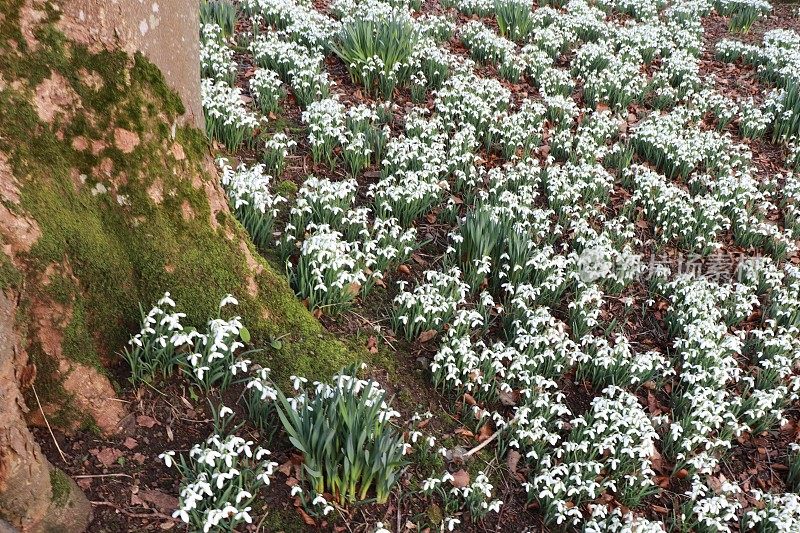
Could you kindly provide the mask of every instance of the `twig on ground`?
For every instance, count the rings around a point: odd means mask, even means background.
[[[172,517],[156,511],[149,513],[133,513],[110,502],[100,500],[102,501],[90,501],[89,503],[94,506],[103,506],[110,507],[114,509],[128,517],[132,518],[155,519],[172,519]]]
[[[476,453],[482,449],[495,439],[499,433],[499,431],[495,431],[491,436],[475,447],[465,453],[464,457],[470,456]]]
[[[122,477],[133,478],[130,475],[122,473],[110,473],[106,474],[89,474],[70,476],[74,479],[95,478],[118,477]]]
[[[31,382],[31,387],[33,391],[38,405],[48,430],[63,462],[66,464],[67,462],[65,455],[61,449],[57,441],[47,418],[44,412],[40,401],[34,385]]]

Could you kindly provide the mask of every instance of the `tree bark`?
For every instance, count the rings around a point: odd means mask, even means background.
[[[24,168],[21,146],[13,144],[0,152],[0,265],[5,275],[0,282],[0,531],[83,531],[90,521],[91,506],[76,484],[70,479],[69,496],[56,498],[51,485],[51,473],[54,468],[43,454],[27,426],[27,421],[45,418],[45,406],[27,406],[23,392],[35,388],[37,366],[28,355],[33,341],[57,361],[55,373],[63,373],[65,391],[76,394],[77,409],[89,410],[103,432],[112,433],[124,414],[119,405],[106,401],[115,394],[107,379],[93,368],[70,363],[63,354],[64,324],[71,320],[74,310],[68,306],[60,306],[41,297],[41,286],[49,281],[48,275],[32,274],[28,255],[43,233],[41,222],[25,212],[22,190],[26,177],[17,169]],[[4,24],[3,46],[0,55],[30,67],[32,58],[46,46],[40,42],[40,30],[54,18],[56,28],[72,43],[85,47],[92,54],[109,51],[141,52],[161,70],[169,87],[181,97],[185,110],[172,125],[202,126],[202,109],[200,104],[198,56],[198,8],[196,0],[111,1],[99,0],[67,0],[55,3],[29,0],[21,3],[16,14],[0,9],[0,23]],[[80,99],[63,81],[68,72],[49,76],[35,88],[33,97],[36,110],[42,120],[74,119],[83,114]],[[23,82],[13,73],[0,69],[0,91]],[[117,147],[127,153],[126,143],[139,143],[138,136],[149,132],[132,134],[124,129]],[[44,55],[37,67],[50,68]],[[75,381],[72,392],[68,382]],[[19,21],[9,20],[15,14]]]
[[[168,290],[179,305],[186,326],[201,327],[219,312],[218,303],[228,293],[240,300],[237,312],[248,327],[254,347],[269,346],[270,339],[282,338],[281,350],[266,350],[256,357],[280,379],[295,374],[321,380],[359,357],[321,326],[295,296],[284,277],[261,259],[245,232],[232,216],[204,135],[195,127],[202,124],[199,88],[197,0],[0,0],[0,301],[0,519],[23,531],[81,531],[88,517],[85,501],[74,483],[65,507],[55,508],[50,479],[51,468],[25,424],[54,427],[55,431],[98,430],[111,440],[132,418],[117,400],[106,369],[121,364],[120,354],[131,334],[138,331],[140,305],[147,309]]]
[[[137,51],[141,52],[160,69],[169,85],[182,99],[186,112],[183,116],[184,121],[199,128],[203,127],[203,115],[200,97],[198,1],[189,0],[62,0],[61,5],[63,12],[60,25],[69,38],[93,47],[118,47],[131,54]]]

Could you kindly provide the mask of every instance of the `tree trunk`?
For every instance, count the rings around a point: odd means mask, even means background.
[[[0,149],[0,244],[4,245],[0,260],[0,518],[0,530],[47,531],[83,531],[88,524],[92,507],[72,480],[68,480],[69,494],[56,494],[50,477],[59,474],[43,455],[25,420],[49,424],[48,417],[68,430],[81,423],[96,424],[104,433],[112,434],[126,414],[119,404],[109,401],[115,394],[100,365],[88,365],[81,350],[92,351],[92,339],[84,339],[84,345],[66,354],[67,327],[75,321],[76,304],[90,290],[73,271],[68,252],[62,260],[36,265],[35,246],[48,233],[40,219],[26,209],[24,189],[33,181],[24,169],[36,155],[33,144],[30,151],[12,142]],[[107,60],[109,53],[124,51],[130,59],[139,51],[162,71],[168,87],[178,93],[185,109],[174,113],[172,127],[184,124],[202,128],[198,60],[198,12],[196,0],[122,1],[76,0],[59,2],[3,2],[0,58],[0,86],[6,103],[17,98],[31,105],[43,127],[51,130],[57,141],[77,118],[94,120],[82,99],[110,81],[92,69],[91,62],[54,67],[72,54],[46,38],[62,33],[71,48],[81,47],[84,59]],[[116,128],[111,132],[95,131],[98,140],[113,135],[115,149],[130,155],[152,127],[139,127],[139,131]],[[74,293],[61,299],[45,294],[55,278],[75,282]],[[4,116],[10,127],[25,128],[24,116]],[[90,89],[82,96],[68,79],[77,76]],[[89,142],[83,135],[72,139],[72,149]],[[131,68],[118,68],[114,75],[130,74]],[[44,406],[38,397],[36,387],[43,389]],[[109,178],[112,185],[119,174],[98,177]],[[42,74],[25,78],[39,68]],[[64,403],[70,403],[70,412],[63,411]],[[41,160],[36,165],[47,167],[48,161]],[[176,143],[170,149],[184,150]],[[66,223],[56,217],[55,224]]]
[[[199,96],[197,0],[80,0],[68,1],[0,0],[0,359],[0,522],[27,531],[81,531],[89,518],[89,505],[71,480],[68,497],[54,494],[51,477],[64,489],[63,473],[52,469],[26,426],[33,424],[68,432],[84,428],[112,435],[130,426],[131,415],[115,400],[108,369],[119,365],[128,337],[138,329],[140,306],[148,307],[169,290],[191,326],[200,327],[218,311],[217,304],[226,293],[234,294],[255,346],[268,346],[270,339],[281,337],[283,347],[258,356],[261,364],[272,367],[277,378],[295,373],[314,378],[325,378],[355,358],[349,350],[322,329],[289,289],[285,279],[266,264],[231,214],[203,134],[195,128],[203,122]]]

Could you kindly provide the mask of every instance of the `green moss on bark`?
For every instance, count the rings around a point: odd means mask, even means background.
[[[51,501],[58,507],[62,507],[67,504],[71,491],[71,487],[70,480],[64,472],[57,468],[53,467],[50,471],[51,493]]]
[[[4,290],[8,288],[17,288],[22,280],[22,275],[15,267],[8,256],[2,251],[0,251],[0,290]],[[0,239],[0,246],[2,243],[2,239]]]

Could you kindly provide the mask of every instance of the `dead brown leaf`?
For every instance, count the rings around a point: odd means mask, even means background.
[[[141,489],[138,493],[140,500],[152,504],[160,511],[164,513],[170,513],[176,509],[179,505],[178,499],[176,497],[158,490]]]
[[[506,462],[508,469],[512,476],[517,477],[518,473],[517,470],[517,466],[521,457],[521,455],[516,449],[512,449],[507,453]]]
[[[435,330],[431,329],[429,330],[423,331],[419,336],[418,338],[419,342],[424,343],[428,342],[434,338],[435,338],[438,332]]]
[[[306,525],[312,526],[316,526],[316,521],[301,508],[297,507],[297,511],[300,515]]]
[[[474,433],[468,429],[463,427],[459,427],[453,432],[457,435],[462,436],[468,438],[472,438],[474,437]]]
[[[293,466],[293,464],[291,460],[289,460],[284,463],[278,467],[278,471],[284,474],[285,476],[290,477],[291,475],[291,470]]]
[[[136,422],[138,426],[147,428],[151,428],[160,422],[152,417],[145,415],[140,415],[136,417]]]
[[[90,454],[94,455],[96,458],[103,466],[108,467],[115,463],[122,455],[123,457],[123,452],[114,448],[106,447],[101,449],[96,449],[90,450]]]
[[[519,392],[515,391],[510,391],[502,390],[497,394],[502,404],[506,406],[515,406],[519,397]]]
[[[469,473],[462,469],[452,474],[453,478],[451,481],[452,486],[456,488],[463,488],[469,485],[470,481],[470,477]]]
[[[374,336],[370,336],[368,339],[366,346],[369,352],[374,354],[378,352],[377,343],[377,338]]]
[[[490,424],[486,423],[481,428],[478,433],[477,440],[479,443],[484,441],[491,437],[494,432]]]

